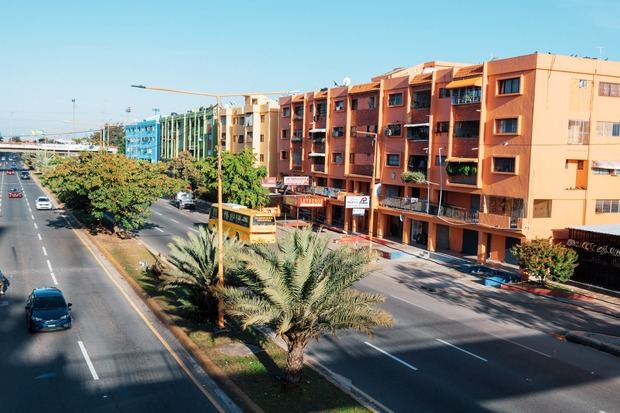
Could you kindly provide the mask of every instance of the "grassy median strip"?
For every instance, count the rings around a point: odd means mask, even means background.
[[[286,364],[286,352],[262,334],[253,330],[242,331],[232,320],[228,319],[229,331],[222,333],[215,333],[213,324],[199,320],[188,314],[184,314],[176,302],[174,295],[162,288],[161,282],[157,277],[149,275],[145,268],[149,268],[156,262],[156,258],[135,239],[121,239],[110,235],[100,234],[96,236],[98,244],[113,258],[126,275],[134,279],[151,298],[155,299],[177,324],[187,330],[191,339],[244,393],[266,412],[343,412],[347,413],[368,412],[366,408],[309,367],[304,368],[302,386],[292,391],[284,391],[279,378]]]

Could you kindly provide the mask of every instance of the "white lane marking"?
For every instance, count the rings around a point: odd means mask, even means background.
[[[42,241],[42,238],[40,233],[37,233],[37,236],[40,241]]]
[[[171,218],[170,219],[171,221],[175,223],[179,224],[179,221],[175,220],[177,219]]]
[[[552,356],[543,352],[540,351],[533,348],[503,337],[497,335],[493,333],[487,332],[485,333],[488,334],[499,339],[510,343],[541,355],[550,358],[552,358]]]
[[[460,351],[465,353],[482,361],[487,362],[488,362],[488,360],[475,354],[468,351],[462,348],[445,341],[441,339],[437,338],[436,340],[442,343]]]
[[[32,210],[30,206],[28,206],[29,212],[33,213],[32,212]]]
[[[44,256],[47,256],[48,255],[45,247],[43,245],[42,248]]]
[[[36,222],[34,223],[33,224],[36,230],[37,229],[38,231],[38,226]]]
[[[156,230],[163,233],[164,231],[162,229],[158,227],[154,227]]]
[[[199,233],[199,230],[196,229],[191,227],[188,227],[189,230]]]
[[[31,214],[31,219],[34,220],[35,218],[34,219],[34,215]]]
[[[434,312],[429,309],[425,307],[418,304],[416,304],[408,300],[395,296],[390,296],[395,299],[406,303],[415,307],[417,307],[428,312]]]
[[[53,272],[53,269],[50,261],[48,260],[50,259],[46,260],[47,264],[48,267],[50,272]]]
[[[90,358],[84,345],[82,341],[78,341],[78,344],[85,360],[92,376],[94,381],[95,380],[99,380],[99,377]]]
[[[53,281],[55,285],[58,285],[58,282],[56,278],[54,273],[52,271],[50,274]]]
[[[406,362],[376,346],[370,343],[365,341],[364,344],[365,344],[385,355],[396,361],[401,364],[415,371],[419,370],[418,369],[412,365]]]
[[[159,212],[155,211],[153,211],[153,213],[159,216],[162,216],[163,214]]]

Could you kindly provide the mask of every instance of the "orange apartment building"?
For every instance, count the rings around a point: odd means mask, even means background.
[[[620,223],[620,62],[535,53],[529,55],[488,61],[475,65],[433,61],[374,77],[369,83],[325,89],[279,99],[278,177],[293,175],[311,176],[311,186],[304,191],[325,197],[324,208],[310,212],[313,218],[349,231],[367,232],[369,216],[354,216],[344,206],[345,196],[353,194],[370,194],[373,181],[373,164],[376,160],[375,193],[373,206],[376,237],[426,245],[429,251],[447,250],[475,256],[480,260],[513,261],[509,249],[521,240],[542,237],[566,238],[568,225]],[[405,183],[401,176],[406,171],[422,172],[423,181]]]

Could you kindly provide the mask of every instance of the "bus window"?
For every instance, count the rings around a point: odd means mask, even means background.
[[[253,219],[253,225],[274,225],[275,220],[273,216],[255,216]]]
[[[218,208],[216,207],[211,207],[210,212],[210,218],[214,218],[213,219],[217,218],[218,214]]]

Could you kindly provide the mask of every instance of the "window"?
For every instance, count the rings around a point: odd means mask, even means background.
[[[287,160],[288,158],[288,151],[281,151],[280,154],[280,159],[283,160]]]
[[[264,162],[265,158],[264,159],[264,154],[260,154],[259,156],[259,160],[260,162]]]
[[[294,141],[301,141],[302,139],[303,134],[303,130],[301,129],[295,129],[293,132],[293,136],[292,136]]]
[[[609,199],[605,200],[596,200],[595,213],[620,213],[620,199]]]
[[[265,115],[260,115],[260,122],[263,123],[265,122]]]
[[[431,94],[430,90],[425,90],[423,91],[417,91],[413,93],[412,107],[415,109],[430,108],[431,102]]]
[[[282,110],[282,117],[290,117],[290,107],[283,107]]]
[[[577,160],[577,170],[583,170],[584,168],[584,161],[582,160]]]
[[[344,136],[344,127],[333,127],[332,132],[332,136],[335,137],[340,137]]]
[[[533,210],[533,218],[547,218],[551,217],[552,204],[552,200],[534,199]]]
[[[372,109],[377,108],[377,96],[370,96],[368,99],[368,109]]]
[[[517,134],[518,128],[518,118],[510,118],[508,119],[500,119],[496,120],[496,134]]]
[[[258,104],[258,99],[254,98],[251,100],[251,104],[254,105]]]
[[[441,99],[445,98],[449,98],[450,96],[450,90],[446,88],[439,88],[439,98]]]
[[[600,82],[599,85],[599,96],[618,97],[620,97],[620,84],[618,83]]]
[[[435,156],[435,166],[444,166],[446,163],[446,158],[448,158],[444,155],[442,155],[441,158],[441,160],[439,156]]]
[[[454,137],[463,138],[477,138],[479,135],[479,130],[480,122],[476,120],[477,121],[463,121],[455,122],[454,131],[453,130]]]
[[[588,81],[584,79],[579,79],[578,82],[578,86],[580,89],[587,88]]]
[[[386,165],[389,166],[393,166],[397,167],[400,166],[400,154],[387,154],[386,159]]]
[[[265,141],[265,137],[264,134],[260,134],[260,141],[261,143]]]
[[[402,128],[400,124],[390,124],[386,126],[384,133],[387,136],[401,136],[402,130]]]
[[[281,130],[281,138],[284,139],[288,139],[289,137],[289,131],[288,129],[285,129]]]
[[[429,138],[429,127],[427,126],[419,126],[411,127],[411,126],[406,128],[407,132],[407,137],[408,139],[419,140],[428,140]]]
[[[516,158],[500,157],[493,157],[493,171],[503,173],[514,173],[516,169]]]
[[[612,175],[617,176],[615,175],[620,175],[620,169],[614,169],[596,168],[592,168],[593,174],[596,175]]]
[[[468,87],[453,89],[451,92],[451,103],[454,105],[468,104],[479,103],[481,96],[481,88],[477,86],[471,86],[473,87]]]
[[[358,102],[358,98],[357,100],[356,98],[351,100],[351,110],[357,110]]]
[[[499,93],[497,93],[501,95],[510,94],[515,94],[520,93],[520,79],[518,76],[517,78],[503,79],[499,81]]]
[[[303,118],[303,106],[295,106],[294,109],[294,118],[298,120],[304,119]]]
[[[344,106],[345,108],[344,101],[345,100],[337,100],[336,102],[335,100],[334,109],[336,111],[344,111]]]
[[[323,102],[319,103],[316,103],[315,106],[315,118],[318,119],[326,117],[326,104]]]
[[[401,93],[394,93],[388,95],[388,106],[399,106],[403,104],[403,94]]]
[[[244,143],[244,135],[239,135],[238,138],[238,143]]]
[[[616,137],[620,137],[620,122],[616,123],[617,122],[597,122],[597,135],[599,136]]]
[[[436,123],[436,132],[439,133],[448,133],[449,131],[449,121],[442,121]]]
[[[574,120],[568,120],[568,135],[567,144],[588,144],[589,138],[590,121]]]
[[[245,126],[245,117],[241,116],[243,117],[239,117],[238,120],[238,124],[243,126],[244,124]]]
[[[332,153],[332,162],[336,164],[342,164],[343,162],[343,154],[341,153]]]
[[[410,155],[408,161],[408,171],[416,171],[423,172],[425,175],[427,171],[427,166],[428,158],[426,155]]]

